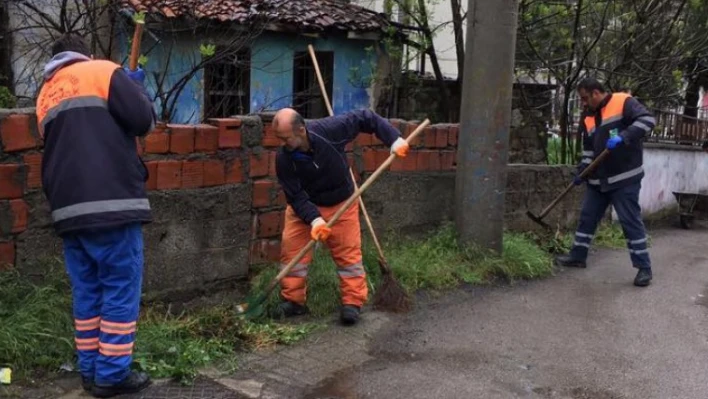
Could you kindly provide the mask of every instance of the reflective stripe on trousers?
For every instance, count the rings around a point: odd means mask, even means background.
[[[75,321],[75,340],[78,357],[78,364],[81,374],[103,384],[114,384],[123,380],[130,371],[141,294],[143,259],[143,240],[140,222],[99,232],[66,234],[63,238],[65,262],[72,286],[73,310]]]
[[[647,240],[638,199],[641,183],[637,183],[608,192],[604,193],[591,187],[587,188],[581,211],[580,220],[575,236],[574,244],[570,256],[575,260],[586,261],[590,245],[599,223],[605,215],[607,208],[611,204],[616,211],[626,239],[628,243],[630,258],[633,266],[639,268],[650,267],[651,264],[647,247]]]
[[[355,201],[350,208],[346,211],[332,228],[332,232],[326,244],[336,265],[340,283],[340,291],[342,298],[342,304],[349,304],[362,307],[368,296],[368,290],[365,269],[362,262],[361,245],[361,236],[358,211],[360,206]],[[299,218],[294,212],[292,208],[288,206],[285,213],[285,221],[281,244],[281,271],[311,239],[310,233],[311,227]],[[308,267],[312,259],[312,251],[309,252],[290,271],[281,281],[281,297],[286,300],[300,304],[305,304],[307,296],[307,280]],[[330,207],[318,207],[323,218],[328,221],[339,208],[341,204]]]

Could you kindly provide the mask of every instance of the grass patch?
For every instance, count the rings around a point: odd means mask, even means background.
[[[560,165],[562,157],[562,142],[560,138],[549,138],[547,142],[547,163],[550,165]],[[566,164],[576,165],[574,153],[575,155],[575,150],[576,140],[571,138],[570,142],[571,142],[570,146],[566,148]]]
[[[320,326],[314,323],[298,325],[281,325],[270,322],[253,322],[237,318],[231,306],[226,305],[175,315],[167,311],[160,305],[143,307],[139,322],[134,357],[134,368],[149,371],[154,378],[172,377],[183,383],[190,383],[194,378],[199,368],[215,363],[225,370],[236,368],[239,350],[253,350],[280,344],[290,344],[296,342]],[[55,261],[40,270],[49,270],[40,284],[35,284],[13,271],[0,273],[0,364],[8,364],[12,367],[14,380],[21,381],[30,378],[50,377],[65,364],[75,364],[71,291],[62,263]]]
[[[384,251],[391,267],[404,288],[410,293],[420,290],[441,291],[458,287],[461,283],[482,284],[494,277],[500,277],[511,280],[536,278],[550,275],[552,271],[552,262],[551,255],[536,244],[533,236],[513,233],[506,233],[504,237],[504,251],[501,257],[475,249],[461,250],[453,228],[448,225],[423,240],[399,237],[389,235]],[[339,282],[336,273],[336,267],[324,246],[315,253],[308,275],[308,294],[307,305],[312,315],[319,317],[331,314],[338,309],[340,301]],[[375,249],[366,240],[363,245],[364,261],[368,276],[369,293],[372,297],[381,280]],[[253,292],[261,292],[266,285],[277,273],[277,266],[264,269],[253,281]],[[269,298],[266,308],[267,311],[273,310],[280,300],[276,289]]]
[[[175,315],[160,304],[143,307],[139,321],[134,359],[136,368],[148,371],[155,378],[172,377],[184,383],[192,382],[199,368],[214,364],[227,371],[237,367],[239,352],[297,342],[324,325],[319,321],[302,324],[280,324],[266,319],[249,321],[236,317],[232,305],[222,305]],[[385,253],[391,267],[405,289],[410,293],[420,290],[439,292],[455,288],[462,284],[484,284],[497,277],[510,281],[538,278],[550,275],[553,269],[549,245],[557,246],[556,250],[569,250],[574,234],[560,235],[549,244],[529,234],[508,233],[504,235],[503,254],[499,256],[473,248],[460,249],[453,227],[448,225],[424,239],[403,238],[388,233]],[[75,363],[70,287],[62,263],[56,261],[36,269],[48,271],[40,284],[34,284],[13,271],[0,273],[0,364],[10,364],[18,380],[29,377],[41,378],[57,371],[64,363]],[[315,253],[308,280],[308,306],[315,319],[331,315],[339,308],[339,282],[334,264],[326,247],[322,246]],[[625,248],[625,241],[619,224],[604,224],[598,231],[594,245],[615,248]],[[363,251],[371,296],[375,293],[381,279],[375,249],[365,240]],[[277,266],[265,269],[252,280],[252,290],[259,292],[277,274]],[[279,301],[277,290],[269,298],[267,307],[273,308]]]

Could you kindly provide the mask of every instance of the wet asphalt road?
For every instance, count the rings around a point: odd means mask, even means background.
[[[651,253],[654,269],[654,281],[650,287],[638,288],[631,285],[635,274],[625,250],[600,250],[591,255],[588,269],[566,269],[553,278],[501,288],[476,288],[427,301],[414,312],[389,325],[372,337],[369,354],[376,358],[361,366],[338,372],[304,396],[312,398],[537,398],[607,399],[611,398],[708,399],[708,230],[666,229],[652,233],[653,242]]]

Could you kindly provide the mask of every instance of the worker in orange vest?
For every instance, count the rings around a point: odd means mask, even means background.
[[[629,94],[620,92],[607,93],[602,84],[593,78],[586,78],[579,83],[577,91],[583,105],[586,109],[580,122],[580,137],[584,137],[582,156],[574,182],[577,186],[585,182],[577,176],[606,148],[611,154],[586,178],[587,188],[572,249],[568,255],[563,255],[556,258],[556,263],[562,266],[585,268],[589,249],[598,224],[605,214],[610,203],[616,211],[623,229],[633,267],[638,270],[633,283],[640,287],[648,286],[653,278],[645,228],[642,219],[639,201],[639,194],[644,173],[643,164],[643,139],[649,134],[656,124],[654,117],[643,105]]]
[[[148,374],[130,370],[140,301],[143,266],[143,247],[142,224],[150,222],[152,218],[145,185],[148,177],[147,169],[137,153],[135,138],[146,134],[154,127],[155,117],[152,105],[143,87],[145,76],[143,70],[129,71],[110,61],[93,59],[84,38],[75,34],[66,34],[52,45],[52,58],[45,67],[44,82],[37,101],[36,111],[39,129],[45,141],[42,162],[42,185],[50,206],[54,228],[63,241],[65,264],[72,286],[75,341],[83,387],[97,397],[107,397],[140,391],[150,384]]]
[[[277,153],[276,164],[277,177],[284,191],[287,203],[284,230],[282,234],[281,267],[287,265],[312,238],[326,243],[338,268],[342,306],[340,313],[341,322],[347,326],[357,323],[361,309],[368,296],[366,274],[362,259],[358,201],[354,202],[330,230],[326,223],[354,192],[354,183],[351,178],[345,147],[360,134],[374,134],[399,157],[406,157],[410,146],[401,136],[400,132],[385,119],[369,110],[360,110],[316,120],[306,121],[294,109],[286,108],[277,112],[272,122],[274,133],[284,144]],[[309,252],[281,281],[281,296],[283,300],[279,307],[280,315],[287,317],[306,313],[306,282],[308,266],[313,256]]]

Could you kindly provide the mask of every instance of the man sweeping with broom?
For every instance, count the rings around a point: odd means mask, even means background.
[[[276,169],[278,180],[285,193],[287,204],[284,230],[282,236],[281,265],[287,265],[311,239],[326,243],[338,268],[342,306],[340,316],[341,322],[346,325],[353,325],[358,321],[361,308],[368,298],[368,290],[361,249],[361,235],[358,204],[354,203],[331,229],[326,226],[327,221],[354,192],[354,183],[351,178],[345,148],[361,132],[373,133],[399,157],[405,157],[410,149],[407,143],[401,136],[400,132],[382,117],[368,110],[359,110],[339,115],[306,122],[298,112],[289,107],[277,112],[272,123],[275,134],[284,144],[277,154]],[[281,296],[283,300],[278,309],[280,315],[287,317],[305,314],[307,269],[313,257],[310,252],[281,280]]]

